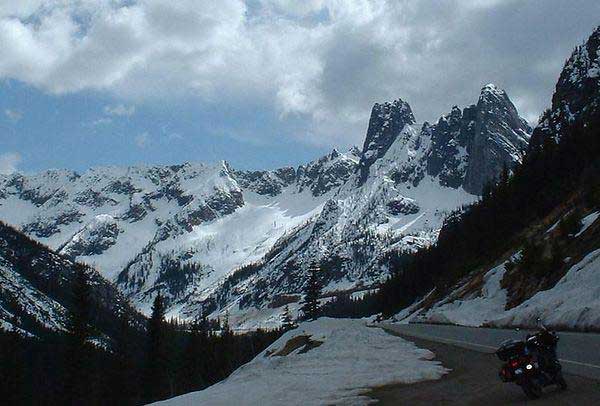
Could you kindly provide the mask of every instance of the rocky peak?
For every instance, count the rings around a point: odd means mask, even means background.
[[[600,25],[592,34],[585,43],[575,48],[572,54],[565,64],[555,88],[551,108],[542,115],[540,122],[532,137],[531,147],[541,146],[545,137],[552,137],[557,142],[573,123],[581,119],[585,120],[600,110]]]
[[[498,88],[494,85],[490,84],[483,87],[477,104],[474,110],[474,124],[471,143],[468,147],[469,163],[463,186],[468,193],[480,194],[485,184],[496,178],[506,165],[509,169],[522,161],[527,149],[531,132],[531,128],[525,120],[519,116],[516,108],[505,91]]]
[[[299,192],[307,188],[311,190],[314,196],[320,196],[343,184],[355,173],[358,162],[358,157],[352,149],[346,153],[341,153],[334,148],[331,153],[316,160],[308,164],[300,166],[297,171],[298,177],[298,184]]]
[[[400,100],[393,103],[375,105],[370,121],[364,148],[359,165],[360,185],[377,171],[381,176],[388,168],[390,177],[397,184],[410,184],[416,187],[426,175],[437,180],[441,186],[455,188],[461,187],[470,194],[479,195],[486,183],[491,182],[500,174],[505,165],[510,168],[521,162],[527,148],[531,129],[525,120],[521,118],[505,91],[492,84],[482,87],[477,103],[461,109],[455,105],[434,124],[425,123],[416,127],[410,106]],[[369,168],[378,168],[375,172]]]
[[[359,165],[360,175],[360,183],[364,183],[369,173],[370,166],[378,159],[384,155],[406,125],[411,125],[416,122],[409,104],[399,99],[392,102],[376,103],[373,107]]]
[[[553,103],[563,99],[574,90],[581,90],[587,87],[588,85],[597,86],[600,76],[600,25],[592,34],[585,43],[575,48],[571,56],[566,62],[557,84],[556,92],[553,98]]]
[[[492,84],[488,84],[482,88],[480,96],[476,107],[479,120],[484,124],[488,121],[492,120],[497,121],[504,121],[512,130],[522,130],[515,133],[522,136],[515,142],[526,143],[530,137],[527,134],[531,132],[531,128],[527,122],[519,116],[516,108],[505,91]]]
[[[468,156],[466,154],[467,148],[473,137],[472,132],[473,125],[471,119],[468,114],[463,114],[462,110],[456,106],[453,106],[450,112],[439,119],[436,124],[428,128],[431,140],[431,146],[427,156],[427,172],[430,176],[438,177],[441,185],[456,188],[462,185],[465,173]]]
[[[479,99],[479,103],[484,102],[492,102],[495,100],[503,100],[507,98],[506,92],[498,87],[494,83],[490,83],[482,87]]]

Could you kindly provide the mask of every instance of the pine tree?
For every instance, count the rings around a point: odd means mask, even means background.
[[[159,292],[155,298],[152,308],[152,313],[148,323],[148,342],[145,377],[146,393],[146,400],[151,401],[158,400],[164,397],[168,394],[168,378],[167,374],[168,362],[166,351],[165,305],[163,297]]]
[[[222,375],[223,378],[227,377],[235,368],[236,348],[234,348],[234,338],[229,321],[230,316],[228,310],[225,314],[224,319],[222,323],[220,340],[222,347],[222,359],[223,359],[221,367]]]
[[[126,308],[119,317],[119,327],[115,335],[115,368],[112,387],[119,393],[120,399],[122,399],[128,404],[134,404],[139,403],[138,394],[138,390],[140,382],[138,378],[139,369],[137,368],[134,353],[136,352],[135,343],[134,329],[132,325],[133,320],[129,311]]]
[[[24,404],[28,396],[25,386],[25,371],[27,367],[25,360],[24,345],[24,341],[19,332],[19,318],[15,316],[11,319],[12,329],[6,332],[0,329],[0,397],[7,405],[16,404]]]
[[[72,290],[72,306],[70,315],[68,335],[68,345],[66,353],[67,376],[65,392],[68,404],[84,404],[89,396],[89,392],[91,376],[90,353],[91,350],[87,342],[91,335],[91,330],[89,326],[90,312],[90,290],[88,278],[85,268],[81,266],[76,269]]]
[[[206,318],[202,315],[191,323],[190,327],[190,331],[186,347],[184,353],[184,367],[186,371],[185,375],[186,383],[185,381],[186,391],[191,391],[198,390],[206,386],[205,368],[206,362],[206,358],[205,354],[207,350],[207,331]]]
[[[287,331],[295,328],[297,326],[296,325],[293,319],[288,305],[286,305],[284,309],[284,311],[281,318],[282,327],[284,331]]]
[[[304,296],[300,310],[303,314],[303,318],[306,320],[315,320],[319,315],[320,311],[318,299],[320,298],[322,288],[319,281],[318,276],[320,269],[321,268],[316,264],[309,267],[309,278],[304,290]]]

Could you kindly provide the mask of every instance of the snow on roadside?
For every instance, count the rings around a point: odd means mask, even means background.
[[[467,326],[479,327],[502,314],[505,308],[507,297],[506,291],[500,285],[506,271],[505,262],[487,272],[484,277],[484,283],[480,291],[476,292],[465,298],[452,301],[441,302],[436,305],[424,315],[424,319],[432,323],[455,324]]]
[[[455,299],[465,286],[460,287],[445,299],[437,303],[426,312],[422,312],[418,303],[394,316],[399,323],[416,322],[451,324],[478,327],[485,325],[501,327],[524,326],[536,326],[539,317],[546,326],[555,328],[581,330],[600,328],[600,248],[590,253],[579,262],[571,267],[553,288],[539,292],[521,304],[509,310],[505,310],[506,302],[506,292],[501,288],[500,283],[505,272],[505,263],[489,270],[484,277],[484,284],[481,290],[465,298]]]
[[[158,404],[180,406],[201,404],[206,405],[304,405],[341,404],[352,405],[369,403],[370,399],[363,395],[366,388],[395,383],[413,383],[418,381],[438,379],[449,371],[437,361],[432,361],[434,354],[400,338],[391,335],[378,328],[367,327],[364,320],[333,319],[323,318],[316,321],[301,324],[297,329],[288,332],[252,361],[238,369],[226,380],[201,391],[183,395]],[[290,339],[304,335],[323,344],[302,354],[300,348],[285,356],[272,355],[283,349]]]
[[[500,326],[521,325],[535,325],[538,317],[548,326],[575,329],[600,328],[600,248],[590,253],[578,263],[571,267],[564,277],[551,289],[539,292],[527,301],[499,316],[493,324]]]

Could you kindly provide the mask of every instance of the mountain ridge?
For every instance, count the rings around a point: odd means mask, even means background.
[[[56,170],[30,176],[16,174],[0,178],[0,217],[64,254],[98,268],[127,294],[142,312],[148,312],[152,296],[158,291],[165,291],[172,315],[190,318],[203,307],[219,313],[227,309],[243,318],[253,305],[258,312],[277,303],[282,296],[299,296],[308,259],[321,261],[329,270],[323,281],[327,291],[354,290],[378,284],[391,270],[383,258],[390,249],[410,252],[433,243],[447,213],[476,200],[484,182],[493,182],[504,166],[511,168],[521,161],[528,129],[505,93],[492,86],[484,87],[477,103],[489,109],[482,113],[475,104],[462,110],[456,108],[433,125],[416,123],[409,104],[401,100],[374,105],[362,152],[355,147],[346,152],[334,151],[305,165],[265,171],[240,171],[223,161],[213,165],[185,163],[181,165],[95,168],[80,174],[72,171]],[[468,180],[471,157],[492,148],[505,152],[479,173],[480,177]],[[236,269],[255,266],[252,278],[262,289],[248,285],[247,278],[228,288],[239,292],[228,296],[223,284]],[[478,137],[484,140],[476,146],[472,140]]]

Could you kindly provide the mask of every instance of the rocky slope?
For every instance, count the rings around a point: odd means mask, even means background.
[[[411,252],[434,241],[447,213],[475,200],[486,182],[493,182],[504,166],[511,168],[522,160],[529,138],[530,127],[519,116],[505,92],[490,84],[484,87],[476,104],[462,109],[455,107],[435,124],[417,124],[409,105],[402,100],[374,105],[363,149],[354,148],[344,154],[336,151],[304,166],[267,171],[237,171],[224,162],[214,165],[192,164],[164,167],[95,168],[83,173],[55,170],[29,176],[18,174],[0,177],[0,218],[67,256],[92,265],[127,294],[141,310],[147,312],[157,289],[167,295],[172,315],[194,317],[202,308],[217,315],[229,310],[234,324],[249,327],[274,321],[285,303],[296,303],[306,281],[305,272],[310,261],[319,260],[323,266],[322,280],[327,292],[370,289],[390,271],[389,251]]]
[[[552,100],[552,107],[541,116],[540,124],[536,129],[532,139],[532,147],[542,145],[545,139],[550,138],[557,141],[574,125],[589,122],[600,110],[600,26],[591,35],[586,42],[576,48],[567,60],[558,80]]]

